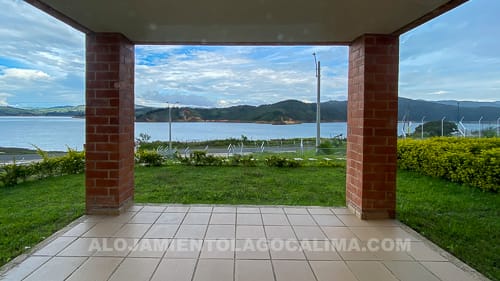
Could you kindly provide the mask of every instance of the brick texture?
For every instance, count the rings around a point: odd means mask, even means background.
[[[95,33],[86,35],[86,209],[88,214],[117,214],[123,211],[132,203],[134,191],[134,61],[134,45],[123,35],[115,33]]]
[[[398,36],[382,35],[365,35],[352,42],[349,49],[348,104],[347,168],[346,189],[346,201],[349,208],[360,218],[367,219],[394,218],[395,214],[396,168],[398,89],[399,40]]]

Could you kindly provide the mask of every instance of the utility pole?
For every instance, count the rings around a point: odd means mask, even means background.
[[[321,117],[320,108],[321,104],[320,99],[320,84],[321,76],[320,65],[320,61],[317,61],[316,57],[316,53],[313,53],[314,58],[316,67],[317,87],[317,98],[316,119],[316,152],[319,152],[320,142],[321,144],[320,135],[320,121]]]
[[[444,134],[444,121],[446,118],[446,116],[444,116],[441,120],[441,135],[443,138]]]
[[[169,152],[171,152],[172,148],[172,140],[171,136],[172,136],[171,130],[172,120],[171,110],[171,106],[168,101],[167,103],[168,111],[169,130]]]
[[[425,138],[424,137],[424,121],[425,117],[424,115],[421,121],[421,139]]]

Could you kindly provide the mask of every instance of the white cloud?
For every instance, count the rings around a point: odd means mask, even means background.
[[[7,106],[10,104],[7,102],[7,98],[12,96],[11,94],[5,93],[0,93],[0,106]]]
[[[38,70],[30,69],[8,68],[9,69],[4,69],[2,74],[0,74],[0,79],[10,79],[31,80],[40,80],[51,79],[50,75],[42,71]]]

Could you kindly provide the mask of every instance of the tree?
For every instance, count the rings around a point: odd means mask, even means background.
[[[429,137],[440,136],[442,135],[441,128],[441,122],[440,120],[438,121],[432,121],[424,123],[424,137]],[[444,121],[443,126],[443,136],[450,136],[457,132],[458,130],[456,123],[448,121]],[[414,137],[420,137],[421,135],[422,125],[420,125],[415,128],[415,130],[413,134]]]

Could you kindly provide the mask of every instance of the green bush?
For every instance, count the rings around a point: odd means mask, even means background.
[[[34,178],[39,179],[69,174],[75,174],[82,173],[85,168],[85,157],[84,152],[79,152],[68,148],[68,152],[64,156],[58,157],[50,157],[48,153],[35,146],[38,154],[42,157],[41,161],[24,164],[17,164],[14,160],[14,163],[0,166],[0,183],[4,186],[12,186],[16,184]]]
[[[299,161],[282,157],[272,155],[274,156],[267,157],[265,160],[266,165],[270,167],[290,168],[294,168],[299,167],[302,165]]]
[[[135,153],[135,157],[136,163],[143,164],[146,166],[160,166],[166,161],[165,157],[155,150],[140,150]]]
[[[433,139],[421,140],[406,139],[398,141],[398,164],[401,169],[416,171],[423,174],[431,176],[444,178],[455,182],[468,184],[485,190],[496,191],[500,191],[500,139],[496,138],[485,139],[461,138],[431,138]]]

